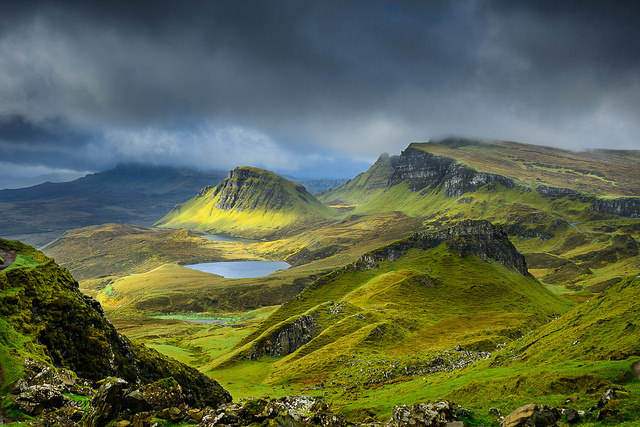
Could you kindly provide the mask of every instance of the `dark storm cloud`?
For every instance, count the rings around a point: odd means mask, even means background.
[[[15,162],[38,159],[32,148],[37,145],[51,165],[60,161],[65,168],[95,168],[118,161],[141,160],[219,167],[252,162],[265,167],[297,167],[313,158],[331,165],[339,155],[368,160],[383,151],[397,151],[412,141],[448,134],[508,139],[574,148],[613,147],[638,148],[640,97],[640,17],[637,2],[567,1],[317,1],[252,1],[132,2],[43,1],[10,2],[0,16],[0,115],[24,121],[0,126],[0,155]]]

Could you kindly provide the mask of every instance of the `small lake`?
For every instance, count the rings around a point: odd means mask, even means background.
[[[200,271],[207,273],[216,274],[228,278],[251,278],[267,276],[279,270],[288,269],[291,265],[282,261],[237,261],[233,262],[221,262],[203,263],[191,265],[185,265],[185,267]]]

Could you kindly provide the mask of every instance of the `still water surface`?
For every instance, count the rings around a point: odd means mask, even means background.
[[[220,275],[226,278],[250,278],[266,276],[278,270],[290,268],[290,264],[282,261],[236,261],[234,262],[221,262],[203,263],[191,265],[185,265],[185,267],[208,273]]]

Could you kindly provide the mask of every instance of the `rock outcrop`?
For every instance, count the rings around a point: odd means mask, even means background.
[[[604,199],[596,199],[591,206],[591,210],[602,213],[632,218],[640,218],[640,198],[630,198]]]
[[[64,393],[84,394],[92,383],[108,377],[120,378],[132,389],[172,376],[181,388],[187,404],[215,407],[231,400],[231,396],[218,383],[192,368],[142,345],[134,344],[120,334],[104,316],[99,303],[79,291],[78,284],[65,269],[61,268],[51,259],[30,247],[19,243],[0,240],[1,245],[10,247],[28,263],[28,267],[9,268],[0,272],[0,316],[4,323],[0,335],[12,330],[12,340],[19,340],[24,348],[11,348],[11,355],[22,351],[42,361],[13,359],[12,363],[24,366],[26,374],[11,387],[20,397],[14,402],[26,413],[36,413],[66,404]],[[7,341],[3,338],[0,345],[6,347]]]
[[[311,315],[307,314],[298,317],[290,323],[280,326],[266,337],[253,344],[251,352],[247,355],[247,359],[252,360],[256,360],[264,356],[283,356],[292,353],[299,348],[310,341],[316,334],[318,328],[315,320]]]
[[[436,188],[442,190],[447,197],[458,197],[466,193],[475,191],[490,183],[498,183],[508,188],[516,187],[512,179],[499,175],[480,172],[472,168],[457,162],[452,158],[434,155],[410,146],[399,155],[393,173],[389,180],[388,186],[395,185],[405,181],[412,191],[423,191]]]
[[[228,177],[216,187],[209,197],[214,198],[218,195],[218,199],[214,206],[218,209],[242,211],[246,210],[263,209],[278,210],[293,207],[296,194],[286,191],[281,183],[284,179],[272,173],[252,168],[236,168],[229,172]],[[295,183],[295,189],[301,199],[313,198],[302,185]]]
[[[461,256],[472,254],[487,262],[492,259],[508,268],[515,270],[524,275],[529,275],[524,256],[520,254],[510,241],[502,228],[496,226],[485,220],[476,221],[472,220],[458,222],[455,226],[434,232],[419,232],[409,237],[365,254],[355,263],[356,267],[365,268],[376,268],[379,261],[386,260],[393,262],[399,258],[412,248],[416,248],[425,250],[436,247],[445,242],[448,247],[459,252]]]
[[[385,190],[393,186],[404,183],[413,191],[425,192],[432,190],[442,191],[446,197],[458,197],[466,193],[473,192],[488,184],[500,184],[507,188],[513,188],[517,185],[512,179],[496,174],[480,172],[449,157],[433,155],[411,145],[398,156],[390,156],[386,153],[382,155],[368,171],[359,175],[338,190],[343,191],[356,191],[365,194],[373,190]]]
[[[540,185],[536,187],[536,191],[542,195],[546,197],[554,198],[569,197],[584,197],[582,193],[576,190],[566,188],[558,187],[553,187],[544,185]]]
[[[418,403],[410,406],[406,405],[396,406],[393,408],[391,420],[385,424],[385,427],[420,426],[431,427],[440,427],[457,425],[457,411],[459,408],[456,404],[445,401],[440,402],[426,403]],[[464,424],[460,423],[461,427]]]
[[[523,406],[515,410],[504,418],[500,425],[502,427],[513,427],[536,426],[544,427],[551,426],[555,426],[561,415],[559,411],[555,408],[544,406],[538,406],[532,403]]]

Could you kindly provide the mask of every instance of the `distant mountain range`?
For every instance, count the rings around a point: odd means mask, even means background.
[[[204,187],[218,185],[227,175],[227,171],[215,170],[204,172],[193,169],[137,164],[123,164],[109,170],[88,175],[72,181],[55,183],[48,182],[24,188],[0,190],[0,237],[16,239],[35,246],[42,246],[69,229],[112,222],[139,225],[151,225],[170,211],[175,205],[191,198]],[[290,178],[306,187],[310,193],[318,193],[346,183],[349,179],[311,179],[305,180]]]
[[[177,204],[197,193],[202,187],[220,182],[227,174],[223,171],[200,172],[195,170],[133,164],[119,166],[106,171],[88,175],[74,181],[59,183],[45,183],[23,189],[0,190],[0,235],[5,238],[22,240],[27,243],[39,246],[55,238],[68,229],[110,222],[116,222],[140,225],[149,225],[167,213]]]

